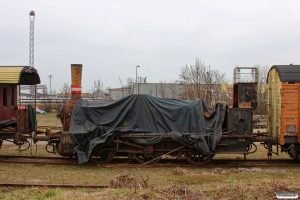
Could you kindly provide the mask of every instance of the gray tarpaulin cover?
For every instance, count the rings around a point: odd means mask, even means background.
[[[220,139],[222,132],[222,126],[225,118],[226,110],[226,106],[222,104],[217,104],[215,109],[210,108],[201,98],[194,101],[187,101],[172,99],[157,98],[149,95],[139,95],[129,95],[117,101],[94,101],[80,100],[75,106],[72,113],[69,133],[76,147],[79,163],[87,162],[92,151],[100,147],[102,147],[112,142],[117,134],[128,133],[152,133],[157,135],[159,133],[168,135],[176,141],[190,148],[195,148],[204,155],[208,155],[215,150],[216,146]],[[157,137],[151,138],[132,138],[133,142],[143,145],[153,145],[163,140],[163,138]],[[203,134],[210,134],[210,142],[205,141]]]

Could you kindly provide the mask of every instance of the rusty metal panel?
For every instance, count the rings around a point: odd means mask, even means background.
[[[28,109],[22,109],[18,110],[18,117],[17,130],[20,131],[29,132],[29,128]]]
[[[73,149],[75,146],[75,145],[71,139],[70,137],[70,133],[68,132],[62,132],[60,136],[60,141],[58,149],[59,154],[63,156],[72,156],[73,154]]]
[[[250,108],[228,108],[227,111],[227,123],[228,133],[231,134],[252,134],[253,130],[253,110]]]
[[[249,108],[256,109],[257,107],[257,83],[235,83],[233,89],[234,89],[233,94],[233,107],[244,108]]]

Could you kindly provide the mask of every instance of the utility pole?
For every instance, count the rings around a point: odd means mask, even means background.
[[[137,68],[141,66],[138,66],[140,65],[136,66],[136,88],[137,86],[136,90],[136,94],[139,94],[138,82],[137,69]]]
[[[49,94],[51,95],[52,94],[51,81],[51,80],[53,77],[54,76],[50,75],[48,77],[50,80],[50,90]]]

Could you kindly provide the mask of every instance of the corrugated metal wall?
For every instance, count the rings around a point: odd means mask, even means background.
[[[13,84],[19,84],[20,74],[24,67],[0,67],[0,83]]]

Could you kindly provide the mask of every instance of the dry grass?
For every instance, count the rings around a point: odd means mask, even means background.
[[[139,170],[135,169],[102,168],[92,167],[87,168],[77,167],[41,167],[26,165],[8,165],[10,166],[1,165],[1,172],[7,172],[6,176],[1,176],[1,180],[5,180],[5,182],[21,181],[30,182],[38,181],[46,183],[66,183],[107,184],[111,183],[111,188],[107,189],[52,189],[47,187],[18,189],[5,187],[0,188],[1,192],[0,199],[96,199],[195,199],[274,199],[277,192],[300,192],[300,185],[298,181],[300,177],[298,169],[289,168],[285,169],[272,168],[272,171],[265,169],[256,169],[244,171],[244,169],[233,169],[235,168],[223,169],[218,168],[212,169],[202,169],[168,168],[158,169],[144,168]],[[45,175],[39,175],[42,171]],[[20,173],[25,170],[27,173]],[[15,173],[19,171],[19,176]],[[30,168],[32,172],[28,171]]]
[[[70,189],[39,187],[22,188],[0,187],[0,199],[84,199],[88,200],[97,199],[202,199],[274,199],[277,192],[296,192],[300,193],[300,169],[293,167],[279,168],[281,167],[263,168],[196,168],[166,167],[164,168],[131,168],[110,166],[96,166],[92,167],[78,166],[41,166],[25,164],[1,164],[0,171],[0,178],[2,183],[21,183],[58,184],[87,184],[108,185],[112,186],[107,189],[90,189],[78,188]],[[0,150],[0,154],[4,155],[11,154],[19,154],[15,150],[17,146],[3,145],[3,149]],[[253,158],[265,158],[266,152],[260,145],[258,151]],[[243,156],[235,155],[218,155],[214,158],[224,158],[229,157],[233,159],[243,159]],[[44,145],[38,145],[38,151],[39,155],[45,154]],[[48,115],[39,115],[39,122],[41,121],[40,117],[47,118]],[[284,153],[281,156],[288,158]],[[29,152],[22,152],[23,155]],[[51,121],[51,117],[47,120]]]
[[[38,127],[39,126],[52,126],[61,127],[61,123],[59,119],[56,117],[57,113],[47,113],[46,115],[40,114],[35,115],[37,116]]]

